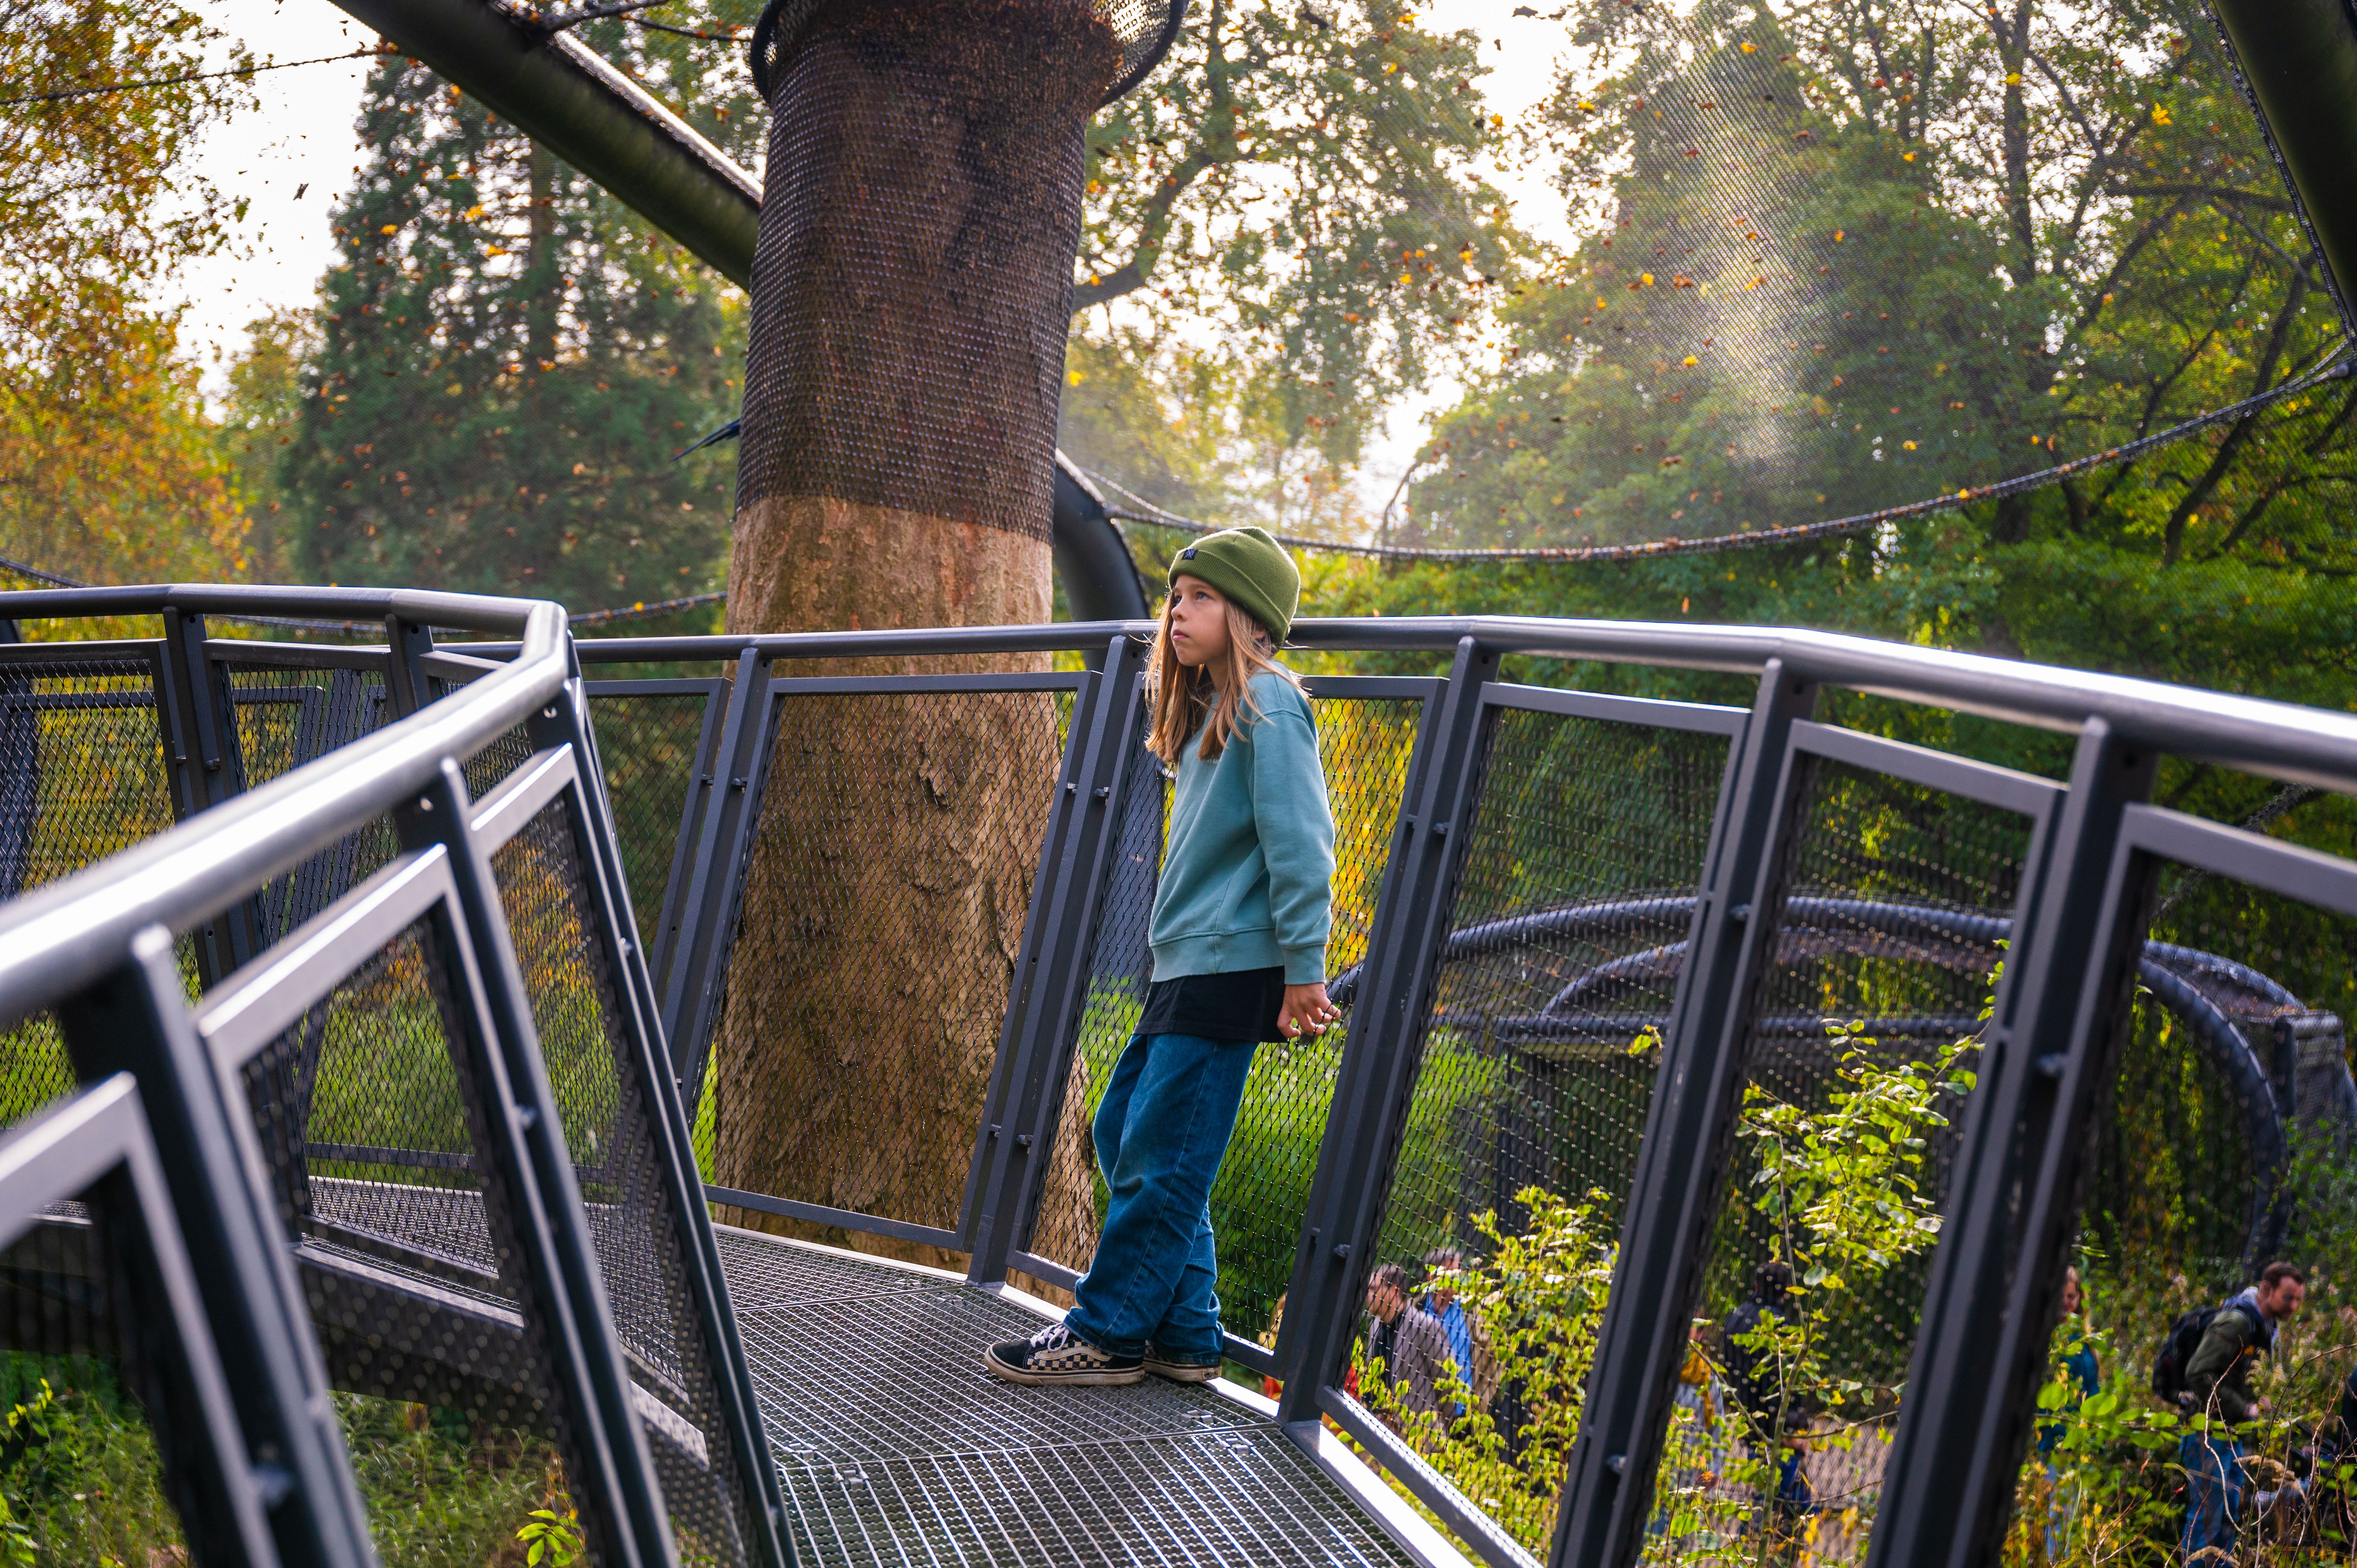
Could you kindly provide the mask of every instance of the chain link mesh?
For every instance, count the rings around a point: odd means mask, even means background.
[[[705,727],[708,699],[705,693],[599,695],[594,683],[588,687],[599,755],[639,940],[651,964],[659,944],[665,897],[680,841],[685,807],[698,774],[697,746]]]
[[[69,660],[0,665],[0,900],[10,899],[69,875],[168,828],[175,818],[152,666],[140,660]],[[0,1123],[11,1124],[72,1087],[75,1079],[53,1016],[44,1012],[0,1033]]]
[[[714,1052],[716,1181],[724,1187],[946,1230],[956,1228],[1071,713],[1068,693],[973,691],[846,693],[789,691],[781,696],[778,735],[726,972]],[[778,1229],[776,1219],[746,1216],[755,1229]]]
[[[1964,1101],[1954,1073],[1974,1069],[1973,1045],[1943,1068],[1946,1048],[1977,1039],[2026,867],[2032,824],[2015,812],[1838,762],[1803,760],[1806,777],[1776,948],[1754,994],[1749,1074],[1727,1195],[1707,1259],[1698,1349],[1683,1381],[1657,1496],[1681,1548],[1765,1526],[1827,1562],[1862,1560],[1896,1421]],[[1729,1316],[1753,1294],[1755,1272],[1772,1257],[1788,1262],[1800,1279],[1782,1320],[1806,1335],[1805,1348],[1741,1341],[1760,1332]],[[1773,1473],[1794,1452],[1778,1433],[1811,1433],[1794,1481]],[[1757,1357],[1748,1396],[1737,1372]]]
[[[1355,1376],[1363,1402],[1424,1444],[1496,1523],[1534,1552],[1544,1551],[1573,1428],[1568,1419],[1590,1347],[1577,1305],[1544,1330],[1525,1319],[1543,1294],[1533,1270],[1581,1280],[1609,1258],[1651,1100],[1679,960],[1690,922],[1728,750],[1725,736],[1510,708],[1492,718],[1483,777],[1374,1262],[1404,1270],[1413,1307],[1464,1327],[1446,1372],[1458,1385],[1442,1410],[1428,1408],[1406,1367],[1386,1367],[1381,1387],[1370,1387],[1362,1337]],[[1477,1486],[1465,1465],[1493,1434],[1511,1462]],[[1567,1230],[1555,1211],[1558,1201],[1589,1210]]]
[[[155,1350],[165,1326],[147,1316],[156,1305],[135,1294],[137,1280],[122,1248],[130,1238],[108,1232],[109,1215],[98,1200],[101,1189],[59,1204],[0,1255],[0,1408],[8,1416],[5,1434],[11,1544],[20,1562],[96,1563],[126,1561],[150,1543],[180,1540],[180,1510],[157,1461],[146,1380],[161,1369],[136,1352]]]
[[[1154,7],[1135,0],[918,8],[850,0],[822,8],[787,0],[766,13],[755,54],[772,113],[757,256],[737,489],[739,512],[770,499],[822,499],[972,522],[1044,541],[1084,179],[1083,127],[1125,66],[1121,25],[1138,26]]]
[[[1109,102],[1136,85],[1167,48],[1185,9],[1177,0],[1092,0],[1090,8],[1094,19],[1111,31],[1120,51],[1119,68],[1103,97]],[[784,69],[802,47],[825,0],[771,0],[758,23],[751,48],[751,66],[756,91],[766,102],[771,101],[773,85],[785,80]]]
[[[303,669],[222,660],[217,666],[227,680],[242,789],[252,789],[379,729],[391,719],[387,688],[379,672],[339,668]],[[387,863],[397,849],[389,823],[380,822],[316,854],[299,866],[267,884],[255,899],[261,939],[267,944],[284,937]]]
[[[649,1122],[657,1112],[626,1036],[622,997],[597,921],[588,867],[581,858],[570,796],[552,802],[491,858],[568,1148],[572,1153],[613,1316],[637,1385],[654,1401],[640,1405],[684,1560],[748,1563],[754,1525],[723,1420],[717,1376],[691,1289],[680,1214],[663,1178]]]
[[[1226,1331],[1273,1344],[1351,1017],[1346,999],[1343,1018],[1318,1038],[1260,1046],[1250,1071],[1235,1131],[1209,1201],[1219,1259],[1218,1294]],[[1049,1168],[1086,1175],[1088,1199],[1060,1202],[1052,1184],[1034,1220],[1033,1252],[1084,1273],[1093,1253],[1107,1199],[1089,1134],[1089,1119],[1143,1011],[1151,966],[1145,939],[1158,878],[1170,793],[1163,767],[1142,748],[1133,766],[1141,780],[1122,826],[1113,879],[1092,946],[1088,984]],[[1422,707],[1413,699],[1311,699],[1337,832],[1332,932],[1327,952],[1327,973],[1339,978],[1364,961]]]
[[[546,1336],[521,1272],[511,1194],[478,1163],[480,1106],[451,1043],[458,1023],[426,929],[414,926],[381,949],[242,1069],[245,1101],[270,1174],[331,1386],[447,1412],[484,1443],[521,1453],[554,1440],[555,1475],[589,1473],[564,1404],[554,1395]],[[593,1561],[605,1561],[593,1509],[584,1508]],[[389,1542],[398,1517],[378,1511],[371,1525]]]
[[[2231,877],[2213,879],[2165,861],[2136,993],[2115,1045],[2120,1054],[2108,1114],[2095,1135],[2093,1169],[2072,1261],[2085,1286],[2083,1316],[2062,1329],[2066,1342],[2091,1354],[2101,1388],[2123,1394],[2136,1414],[2156,1408],[2147,1395],[2153,1359],[2177,1316],[2226,1300],[2278,1257],[2308,1271],[2305,1310],[2278,1329],[2277,1352],[2252,1369],[2250,1383],[2273,1407],[2243,1438],[2248,1476],[2234,1563],[2345,1561],[2357,1539],[2357,1494],[2336,1471],[2357,1437],[2341,1427],[2341,1390],[2357,1353],[2357,1188],[2348,1166],[2357,1138],[2357,1085],[2351,1081],[2346,1020],[2357,1004],[2357,921]],[[2080,1552],[2137,1505],[2167,1512],[2171,1546],[2182,1514],[2177,1444],[2121,1462],[2084,1422],[2075,1382],[2065,1406],[2047,1418],[2019,1474],[2017,1531]],[[2277,1490],[2297,1475],[2308,1484],[2299,1506],[2260,1509],[2255,1494]]]

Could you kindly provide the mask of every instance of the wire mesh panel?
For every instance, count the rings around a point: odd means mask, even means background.
[[[777,733],[711,1051],[717,1185],[827,1209],[922,1227],[943,1246],[953,1240],[1071,716],[1072,678],[920,677],[903,681],[778,682]],[[747,1215],[741,1222],[775,1230],[776,1218]]]
[[[641,1398],[637,1401],[685,1560],[731,1563],[750,1562],[755,1533],[724,1419],[718,1378],[684,1248],[683,1219],[670,1193],[650,1120],[660,1113],[631,1048],[626,1007],[600,932],[590,867],[583,863],[575,818],[581,796],[568,791],[548,803],[491,856],[510,930],[617,1328]]]
[[[17,1562],[70,1563],[185,1562],[187,1548],[179,1498],[164,1473],[150,1422],[165,1412],[155,1402],[156,1358],[127,1355],[126,1330],[153,1338],[171,1326],[167,1304],[143,1295],[122,1249],[130,1237],[107,1234],[106,1222],[115,1219],[87,1192],[51,1205],[48,1216],[0,1252],[0,1418],[5,1422],[9,1546]],[[119,1217],[135,1227],[140,1216]]]
[[[1623,1203],[1631,1179],[1726,766],[1742,710],[1699,709],[1677,715],[1693,729],[1643,722],[1670,705],[1596,702],[1585,713],[1505,706],[1491,717],[1483,783],[1457,890],[1401,1149],[1391,1178],[1376,1263],[1402,1270],[1400,1310],[1432,1317],[1449,1350],[1442,1366],[1419,1354],[1416,1335],[1385,1325],[1372,1366],[1363,1339],[1352,1370],[1360,1398],[1527,1551],[1545,1551]],[[1544,703],[1551,693],[1498,698]]]
[[[1708,1257],[1695,1352],[1684,1369],[1658,1484],[1657,1551],[1666,1555],[1762,1541],[1827,1562],[1863,1559],[1944,1200],[1955,1125],[1973,1080],[1975,1055],[2050,785],[1961,765],[1944,788],[1828,757],[1800,755],[1788,885],[1772,952],[1751,999],[1748,1078],[1738,1112],[1733,1169]],[[2017,800],[1999,807],[1963,793],[1975,776],[2013,779]]]
[[[161,832],[174,820],[153,664],[145,659],[0,663],[0,898],[14,897]]]
[[[2347,1561],[2357,1543],[2357,1435],[2346,1391],[2357,1352],[2357,1193],[2349,1157],[2357,1147],[2357,1086],[2351,1081],[2347,1019],[2357,1004],[2357,919],[2253,882],[2162,855],[2152,865],[2154,902],[2116,1038],[2109,1115],[2095,1136],[2091,1173],[2030,1448],[2018,1477],[2012,1550],[2074,1563],[2123,1548],[2169,1554],[2209,1549],[2222,1565]],[[2241,1297],[2278,1258],[2306,1272],[2306,1294],[2297,1315],[2272,1327],[2273,1347],[2227,1379],[2188,1377],[2179,1411],[2152,1398],[2158,1353],[2179,1316]],[[2222,1424],[2216,1455],[2183,1442],[2178,1420],[2201,1412]],[[2330,848],[2349,849],[2345,812],[2335,821],[2330,800],[2311,814]],[[2340,862],[2343,886],[2357,887],[2346,860]]]
[[[1223,1326],[1230,1335],[1273,1345],[1349,1025],[1347,993],[1336,997],[1346,1016],[1318,1037],[1261,1045],[1254,1059],[1234,1134],[1209,1201],[1221,1272],[1217,1287]],[[1146,937],[1162,855],[1169,789],[1160,760],[1143,753],[1134,763],[1137,787],[1116,844],[1114,869],[1093,939],[1085,1001],[1050,1159],[1050,1177],[1035,1218],[1031,1252],[1083,1273],[1092,1257],[1107,1197],[1089,1133],[1089,1120],[1143,1012],[1152,969]],[[1339,980],[1364,960],[1424,703],[1425,682],[1398,682],[1396,696],[1321,696],[1336,683],[1311,682],[1312,703],[1337,837],[1327,972]]]
[[[721,683],[715,682],[662,682],[676,690],[648,690],[657,683],[594,682],[588,685],[599,756],[639,939],[648,954],[655,954],[690,791],[698,779],[701,746],[714,715]]]
[[[168,828],[175,820],[152,662],[143,659],[0,663],[0,900],[10,899],[82,868]],[[11,1123],[72,1086],[73,1078],[54,1018],[42,1013],[0,1033],[0,1122]]]
[[[238,1069],[245,1102],[288,1238],[330,1385],[364,1397],[343,1410],[363,1470],[371,1459],[358,1434],[394,1413],[377,1400],[414,1407],[428,1420],[467,1430],[490,1475],[545,1473],[542,1490],[562,1498],[575,1450],[566,1412],[549,1378],[543,1326],[531,1316],[511,1226],[516,1210],[479,1167],[479,1101],[451,1044],[460,1024],[436,960],[434,934],[421,921],[385,943]],[[388,1550],[409,1528],[398,1500],[380,1498],[371,1525]]]
[[[234,725],[239,789],[252,789],[382,727],[391,716],[387,687],[377,671],[348,668],[304,668],[280,662],[255,663],[221,660]],[[275,941],[390,861],[396,846],[389,827],[381,824],[320,852],[267,886],[256,898],[261,940]]]

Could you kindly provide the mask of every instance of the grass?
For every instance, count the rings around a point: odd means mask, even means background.
[[[0,1398],[9,1402],[8,1434],[0,1445],[0,1496],[16,1524],[17,1562],[104,1568],[160,1568],[187,1562],[177,1516],[165,1492],[151,1434],[109,1363],[88,1358],[52,1359],[0,1355]],[[564,1494],[563,1477],[548,1444],[524,1433],[471,1427],[461,1412],[338,1393],[334,1398],[381,1560],[386,1568],[507,1568],[524,1560],[515,1536],[533,1512]]]

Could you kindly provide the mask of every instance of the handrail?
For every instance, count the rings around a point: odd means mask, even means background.
[[[2096,717],[2138,743],[2335,790],[2357,790],[2357,715],[2141,679],[1807,629],[1619,621],[1471,616],[1308,618],[1295,622],[1287,644],[1304,650],[1446,652],[1468,636],[1503,653],[1757,675],[1774,660],[1797,678],[2041,728],[2072,733]],[[1099,648],[1115,635],[1151,636],[1152,621],[1110,621],[1020,627],[586,639],[579,644],[585,663],[736,658],[749,649],[766,659],[1043,651]],[[492,655],[500,648],[477,646],[468,650]]]
[[[135,933],[154,924],[182,931],[218,913],[327,844],[378,819],[436,777],[445,759],[468,757],[549,702],[563,687],[570,671],[565,610],[553,602],[397,590],[290,588],[177,585],[0,594],[0,617],[31,618],[219,610],[264,605],[307,614],[379,615],[393,620],[521,634],[515,659],[408,716],[81,871],[0,906],[0,1028],[98,979],[118,964]]]

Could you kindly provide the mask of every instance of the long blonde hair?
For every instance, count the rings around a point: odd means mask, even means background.
[[[1166,766],[1176,767],[1185,743],[1200,725],[1203,733],[1197,755],[1207,762],[1221,756],[1239,720],[1239,703],[1248,715],[1241,721],[1248,725],[1260,721],[1262,714],[1248,683],[1257,672],[1273,671],[1298,686],[1298,678],[1275,660],[1275,645],[1265,627],[1222,595],[1228,637],[1222,680],[1215,681],[1208,665],[1191,670],[1178,660],[1168,639],[1175,594],[1164,601],[1146,676],[1153,717],[1146,746]]]

